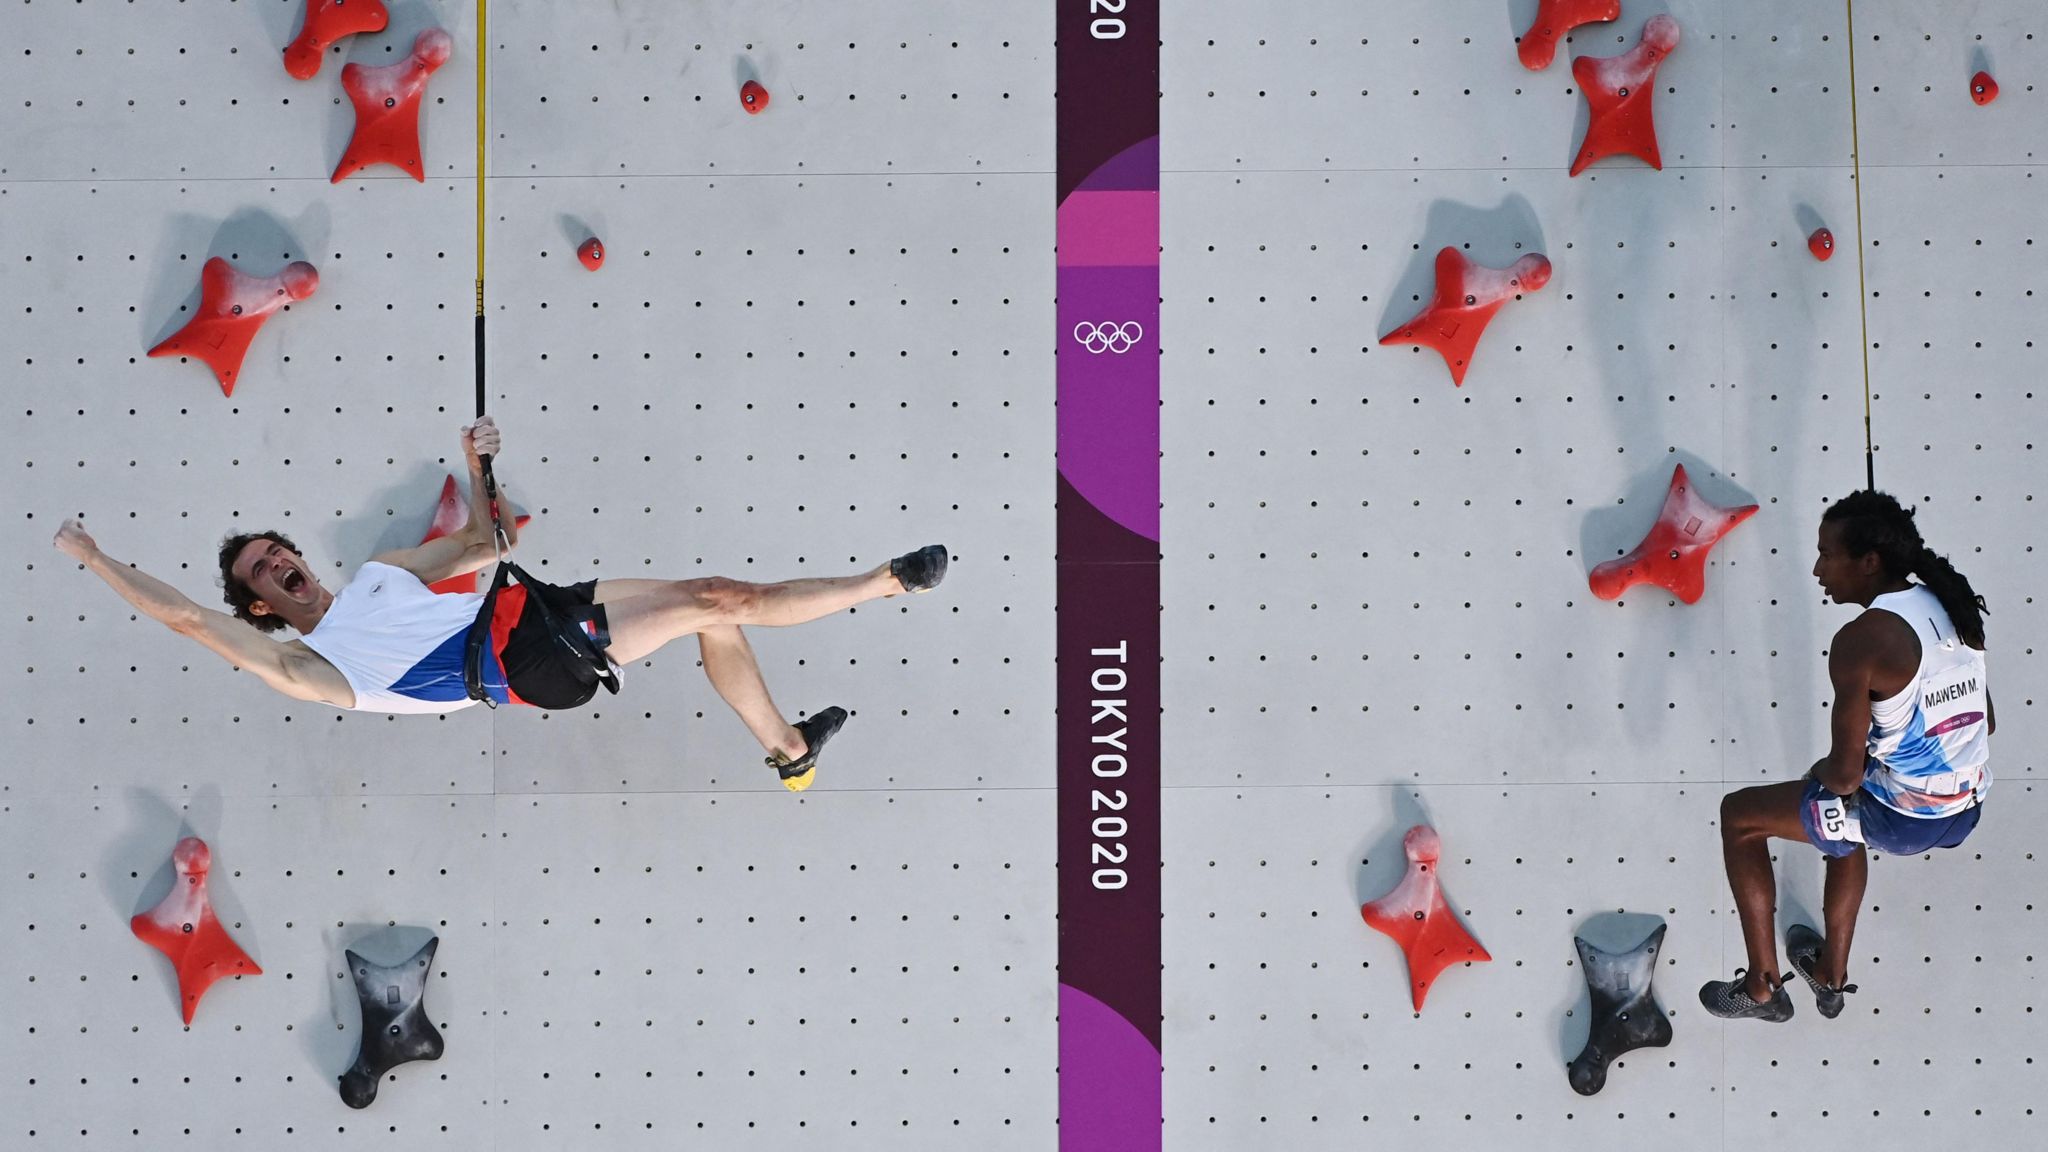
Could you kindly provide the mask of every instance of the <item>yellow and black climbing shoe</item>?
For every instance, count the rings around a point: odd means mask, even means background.
[[[800,792],[808,788],[815,779],[815,767],[820,750],[847,720],[849,714],[842,708],[832,705],[793,725],[806,741],[807,749],[801,757],[791,761],[778,752],[766,758],[767,765],[776,769],[783,785],[792,792]]]

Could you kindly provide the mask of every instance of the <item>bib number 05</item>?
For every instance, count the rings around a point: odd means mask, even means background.
[[[1864,843],[1858,811],[1846,798],[1830,794],[1814,801],[1816,824],[1829,840]]]

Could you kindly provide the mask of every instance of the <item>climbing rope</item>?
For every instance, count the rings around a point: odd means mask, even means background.
[[[1849,44],[1849,75],[1852,121],[1852,178],[1856,209],[1857,257],[1864,399],[1864,424],[1866,444],[1866,487],[1874,490],[1874,442],[1872,434],[1872,419],[1867,308],[1868,295],[1865,283],[1865,273],[1860,168],[1860,139],[1857,116],[1853,8],[1853,0],[1845,0],[1847,15],[1847,37]]]
[[[486,0],[479,0],[477,44],[476,270],[474,331],[475,405],[478,418],[485,414],[487,397],[485,381],[485,236],[486,124],[487,93],[486,82]],[[511,569],[505,557],[509,540],[504,531],[490,455],[481,455],[481,473],[493,527],[493,542],[497,568],[480,608],[465,637],[464,676],[468,696],[495,709],[496,703],[485,688],[483,652],[490,639],[490,627],[498,597],[507,584]]]
[[[477,418],[485,414],[487,405],[485,354],[485,223],[487,68],[487,0],[479,0],[477,41],[476,222],[477,271],[475,285],[474,352],[475,374],[475,404]],[[482,475],[493,524],[493,542],[500,561],[509,543],[500,514],[497,489],[490,455],[481,456]]]

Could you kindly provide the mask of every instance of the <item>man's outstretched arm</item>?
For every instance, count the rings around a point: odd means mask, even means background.
[[[142,613],[194,639],[291,698],[346,706],[353,703],[353,691],[338,670],[306,649],[274,640],[249,624],[230,615],[202,607],[171,586],[146,573],[108,557],[76,519],[66,519],[55,539],[55,546],[84,565]]]
[[[98,576],[138,610],[177,631],[184,632],[196,625],[203,608],[169,585],[139,570],[114,560],[99,550],[94,540],[77,519],[66,519],[52,543]]]

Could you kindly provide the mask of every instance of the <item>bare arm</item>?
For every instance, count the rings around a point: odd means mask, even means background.
[[[486,549],[496,554],[491,537],[492,532],[491,501],[485,490],[480,461],[473,449],[469,454],[469,527],[477,530]],[[506,548],[508,552],[516,545],[518,537],[517,515],[512,514],[501,484],[498,494],[502,523],[507,539]]]
[[[64,520],[53,541],[54,546],[98,576],[138,610],[176,630],[185,630],[204,609],[169,585],[137,569],[114,560],[99,550],[94,540],[76,518]]]
[[[496,554],[487,528],[479,540],[468,526],[458,533],[438,538],[412,548],[394,550],[374,556],[372,561],[408,570],[424,583],[430,585],[449,578],[473,572],[494,561]]]
[[[251,671],[271,687],[294,699],[353,706],[353,691],[339,671],[301,643],[280,643],[247,623],[225,613],[204,608],[161,580],[105,555],[76,520],[67,520],[57,536],[56,545],[93,572],[142,613],[193,639],[226,658],[237,667]]]
[[[475,571],[497,560],[498,550],[494,540],[489,498],[485,492],[480,454],[496,455],[500,437],[492,419],[485,415],[463,430],[463,445],[469,468],[469,519],[462,530],[412,548],[398,549],[373,557],[374,561],[405,569],[428,584]],[[507,554],[517,542],[516,517],[507,514],[502,520],[507,536]],[[503,487],[499,491],[501,510],[505,507]]]
[[[279,642],[238,618],[222,612],[200,608],[195,624],[177,629],[228,660],[237,669],[249,671],[277,691],[291,698],[349,708],[356,703],[353,690],[339,670],[300,641]]]
[[[1835,693],[1831,719],[1831,746],[1828,755],[1814,765],[1812,771],[1821,784],[1840,796],[1855,793],[1864,779],[1871,719],[1870,686],[1877,654],[1866,629],[1859,629],[1854,621],[1838,632],[1830,649],[1829,670]]]

